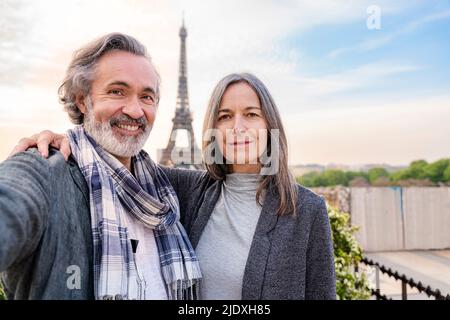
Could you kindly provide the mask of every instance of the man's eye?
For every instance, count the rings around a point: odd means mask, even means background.
[[[246,116],[251,117],[257,117],[260,116],[256,113],[250,113]]]
[[[153,96],[147,95],[143,96],[142,99],[143,99],[147,102],[154,102],[154,100],[155,100]]]
[[[118,95],[123,95],[123,94],[121,90],[120,90],[115,89],[111,90],[108,92],[109,94]]]

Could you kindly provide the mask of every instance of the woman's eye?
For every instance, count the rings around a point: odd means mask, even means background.
[[[249,112],[248,117],[258,117],[259,115],[255,113],[250,113]]]
[[[218,120],[220,121],[225,120],[227,120],[231,118],[231,116],[227,114],[228,115],[225,115],[219,116]]]

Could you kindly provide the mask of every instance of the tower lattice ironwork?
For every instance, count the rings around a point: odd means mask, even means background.
[[[166,166],[193,168],[199,169],[202,168],[201,160],[201,152],[196,143],[192,125],[193,120],[189,105],[187,78],[186,40],[187,34],[183,18],[183,23],[179,33],[181,42],[180,53],[178,87],[178,92],[176,106],[175,116],[172,120],[173,124],[171,134],[166,148],[160,150],[160,158],[159,163]],[[178,147],[176,142],[177,138],[177,133],[184,130],[187,133],[188,147]]]

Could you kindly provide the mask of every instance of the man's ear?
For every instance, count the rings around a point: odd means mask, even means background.
[[[85,114],[86,112],[87,107],[85,101],[85,97],[82,95],[77,95],[76,100],[76,104],[78,107],[81,113]]]

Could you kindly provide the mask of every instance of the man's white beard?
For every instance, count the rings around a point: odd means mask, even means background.
[[[148,124],[147,120],[136,120],[124,115],[116,118],[127,117],[128,122],[133,121],[144,125],[144,130],[139,136],[120,136],[120,138],[115,135],[112,129],[111,122],[115,118],[112,118],[107,122],[102,123],[95,120],[93,115],[91,102],[87,98],[86,105],[87,103],[87,108],[84,119],[84,127],[87,133],[104,149],[111,154],[120,157],[131,157],[137,155],[143,147],[151,131],[152,126]]]

